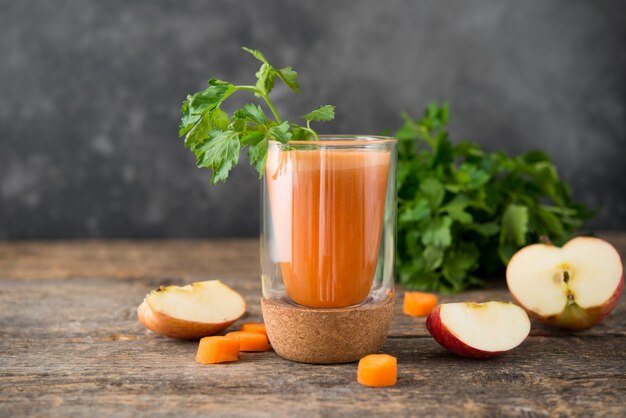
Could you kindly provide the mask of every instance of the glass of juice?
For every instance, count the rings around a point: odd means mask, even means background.
[[[378,136],[322,135],[319,141],[295,141],[285,144],[269,141],[262,197],[261,265],[264,297],[312,308],[342,308],[388,300],[393,293],[395,250],[396,198],[396,139]]]

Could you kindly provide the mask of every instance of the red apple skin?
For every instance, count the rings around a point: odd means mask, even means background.
[[[214,335],[232,325],[238,318],[225,322],[213,324],[195,322],[178,319],[152,309],[146,300],[137,308],[137,315],[139,322],[152,331],[156,333],[164,336],[188,340],[197,340],[204,337]]]
[[[441,306],[439,304],[428,316],[426,322],[427,329],[433,338],[442,346],[452,352],[462,357],[478,359],[484,359],[494,357],[502,354],[506,351],[493,352],[480,350],[467,345],[460,340],[449,331],[446,326],[442,323],[440,314]]]
[[[624,275],[622,272],[622,276],[612,296],[603,304],[599,306],[588,308],[582,308],[575,303],[568,304],[560,314],[545,317],[527,308],[512,294],[513,298],[518,305],[525,309],[530,316],[544,323],[564,329],[575,331],[582,331],[588,329],[601,322],[615,307],[623,291],[624,283]]]

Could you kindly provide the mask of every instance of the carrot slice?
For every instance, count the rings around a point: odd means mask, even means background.
[[[267,336],[267,333],[266,328],[264,323],[245,323],[241,325],[240,331],[243,331],[256,333],[263,334]]]
[[[436,295],[430,293],[418,292],[405,292],[404,296],[403,313],[410,316],[427,316],[435,307],[437,305],[438,299]]]
[[[236,339],[219,336],[208,336],[210,337],[205,337],[200,340],[196,357],[196,361],[202,364],[210,364],[228,362],[237,361],[239,356],[240,346],[240,341]]]
[[[375,387],[384,387],[396,385],[397,375],[397,359],[392,356],[384,354],[372,354],[364,357],[359,361],[357,377],[358,384],[359,383],[366,386]]]
[[[226,334],[226,337],[235,338],[240,341],[240,351],[268,351],[270,347],[269,346],[269,341],[267,335],[246,331],[235,331]]]

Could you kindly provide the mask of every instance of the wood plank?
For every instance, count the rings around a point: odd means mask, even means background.
[[[576,335],[533,324],[532,336],[520,347],[503,357],[486,361],[463,360],[447,353],[427,335],[423,319],[403,316],[398,302],[391,332],[383,351],[399,357],[399,385],[385,389],[362,388],[355,381],[356,365],[312,366],[283,361],[274,352],[243,355],[242,361],[231,365],[203,366],[194,363],[195,344],[160,337],[143,329],[136,320],[135,308],[150,289],[169,283],[182,284],[196,279],[219,278],[243,294],[249,306],[247,320],[260,321],[257,241],[180,241],[105,242],[101,241],[0,243],[0,416],[205,416],[212,413],[222,416],[379,416],[383,414],[402,416],[483,416],[500,415],[523,416],[626,416],[626,357],[625,308],[623,300],[603,324]],[[469,300],[509,300],[508,291],[501,287],[442,297],[442,301]],[[607,237],[625,254],[626,233]]]
[[[596,338],[559,338],[531,337],[522,346],[503,357],[486,361],[463,360],[450,355],[429,338],[389,338],[383,351],[398,357],[399,377],[396,387],[381,389],[364,388],[355,382],[356,365],[312,366],[283,361],[272,352],[243,354],[240,362],[227,365],[203,366],[193,362],[196,345],[146,334],[136,340],[68,340],[64,338],[41,339],[31,338],[5,340],[0,344],[5,359],[0,384],[0,414],[4,416],[37,415],[76,416],[133,416],[144,411],[154,411],[157,416],[199,415],[203,413],[218,413],[230,416],[378,416],[382,413],[404,416],[459,416],[512,415],[535,416],[623,416],[626,411],[622,396],[626,392],[624,337]]]
[[[133,241],[129,240],[31,241],[12,242],[0,240],[0,278],[17,278],[21,279],[42,278],[74,278],[97,277],[131,278],[148,277],[183,277],[191,279],[209,276],[247,275],[252,276],[259,275],[259,247],[258,240],[149,240]]]
[[[89,240],[67,241],[0,241],[0,278],[19,278],[23,279],[38,278],[106,277],[127,278],[152,277],[174,277],[197,278],[209,276],[259,276],[259,245],[257,239],[210,240]],[[616,232],[603,232],[598,235],[609,241],[618,249],[622,257],[626,256],[626,233]]]
[[[149,291],[163,284],[186,284],[185,279],[146,279],[87,278],[81,279],[2,280],[0,295],[0,336],[23,336],[35,334],[42,338],[52,337],[59,334],[76,337],[91,336],[95,338],[104,338],[116,334],[138,334],[144,331],[136,320],[136,308]],[[623,324],[626,317],[626,305],[622,302],[603,322],[592,329],[577,333],[560,330],[542,324],[534,319],[531,335],[542,336],[565,336],[570,335],[593,336],[626,336]],[[260,279],[253,277],[231,277],[223,281],[242,294],[247,303],[246,321],[262,321],[259,302],[261,291]],[[414,318],[402,314],[402,288],[397,289],[398,298],[389,335],[394,337],[429,336],[425,326],[425,318]],[[457,295],[441,296],[441,302],[466,301],[510,300],[510,294],[504,289],[473,290]]]
[[[144,330],[136,321],[134,309],[147,291],[161,283],[161,279],[86,278],[81,279],[3,280],[0,292],[0,416],[40,415],[73,416],[115,415],[133,416],[142,411],[156,411],[156,415],[201,415],[209,412],[227,416],[288,416],[296,413],[303,416],[376,416],[382,412],[402,416],[418,414],[449,416],[519,415],[536,416],[567,414],[588,415],[601,411],[608,416],[626,415],[626,406],[622,399],[626,386],[626,337],[620,332],[604,336],[591,333],[560,337],[532,336],[520,347],[503,357],[486,361],[463,360],[450,355],[427,336],[421,322],[398,314],[384,351],[398,357],[400,365],[398,386],[381,390],[363,388],[355,382],[356,365],[315,366],[292,363],[281,359],[273,353],[245,354],[238,364],[202,367],[194,362],[195,343],[168,339]],[[259,279],[235,277],[229,284],[242,292],[249,303],[249,320],[260,320],[258,301]],[[498,289],[472,295],[490,298],[503,294]],[[624,313],[615,316],[616,323],[623,324]]]

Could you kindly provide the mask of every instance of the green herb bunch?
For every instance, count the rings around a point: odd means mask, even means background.
[[[275,140],[285,144],[292,140],[304,140],[319,139],[317,134],[310,126],[311,121],[329,121],[335,118],[335,106],[325,105],[301,117],[306,121],[306,127],[283,120],[269,96],[275,84],[276,79],[280,79],[285,85],[295,92],[299,92],[298,75],[291,67],[275,68],[260,51],[243,47],[243,50],[251,54],[262,63],[256,75],[257,79],[256,85],[234,85],[228,82],[212,78],[208,82],[208,88],[187,97],[182,106],[179,135],[185,138],[185,145],[196,155],[198,167],[211,169],[213,183],[226,180],[230,171],[238,162],[240,150],[245,147],[251,163],[262,177],[265,169],[268,140]],[[229,96],[238,91],[252,92],[257,98],[261,98],[273,116],[269,119],[261,106],[254,104],[247,104],[230,115],[220,108]]]
[[[573,202],[569,186],[560,180],[556,168],[547,155],[539,151],[532,151],[512,158],[502,152],[488,153],[475,143],[467,141],[453,144],[446,129],[449,119],[448,105],[430,104],[421,120],[414,120],[404,113],[404,124],[395,134],[398,140],[398,233],[397,268],[401,282],[409,288],[431,291],[457,292],[471,286],[479,286],[485,282],[479,277],[490,277],[501,270],[518,249],[545,236],[556,244],[563,244],[593,213],[583,205]]]

